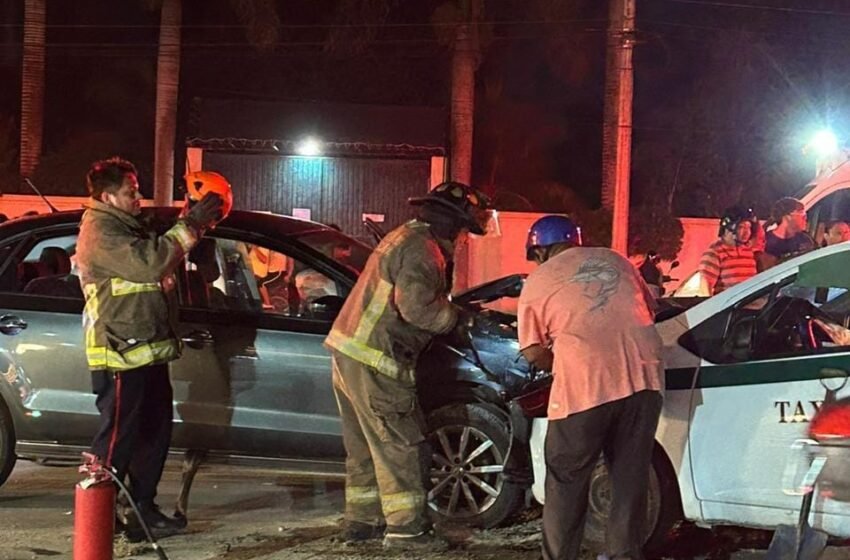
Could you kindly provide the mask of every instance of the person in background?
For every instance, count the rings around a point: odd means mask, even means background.
[[[758,273],[753,247],[751,243],[754,224],[757,220],[752,210],[745,207],[733,207],[726,210],[721,218],[717,240],[711,244],[703,254],[698,267],[702,286],[701,291],[704,295],[715,295],[730,287],[748,279]]]
[[[642,547],[647,536],[646,519],[649,473],[655,434],[661,410],[664,370],[661,357],[662,341],[652,321],[655,301],[637,270],[626,258],[607,248],[581,246],[580,231],[568,217],[547,215],[531,225],[526,246],[526,256],[540,265],[529,274],[519,298],[518,318],[519,342],[523,356],[538,369],[552,372],[553,380],[547,411],[548,427],[545,444],[546,477],[542,551],[543,560],[577,560],[583,538],[590,482],[600,454],[604,454],[609,470],[612,489],[611,507],[606,534],[606,556],[618,560],[643,560]]]
[[[777,201],[772,208],[771,215],[776,227],[766,233],[765,249],[759,260],[759,271],[767,269],[779,263],[816,248],[815,242],[806,231],[807,223],[806,211],[801,201],[791,197],[785,197]]]
[[[663,275],[659,266],[660,258],[655,251],[649,251],[639,268],[640,274],[656,298],[660,297],[663,292]]]
[[[828,246],[843,242],[850,240],[850,225],[843,221],[830,221],[825,228],[824,239],[825,245]]]

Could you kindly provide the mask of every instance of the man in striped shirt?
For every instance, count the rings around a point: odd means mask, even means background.
[[[753,276],[757,273],[755,256],[750,243],[756,218],[752,210],[748,208],[732,207],[725,212],[720,222],[719,239],[710,245],[701,258],[699,270],[704,289],[709,295],[714,295]]]

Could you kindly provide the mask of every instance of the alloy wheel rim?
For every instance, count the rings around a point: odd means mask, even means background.
[[[428,493],[429,504],[432,509],[445,516],[455,518],[473,517],[482,513],[491,507],[499,497],[504,483],[503,455],[493,440],[482,431],[467,425],[452,425],[439,428],[433,434],[430,440],[432,455],[430,478],[432,486]]]

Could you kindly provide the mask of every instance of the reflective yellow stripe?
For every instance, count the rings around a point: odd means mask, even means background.
[[[355,486],[346,486],[345,491],[345,502],[351,504],[370,504],[377,503],[379,499],[379,495],[377,487],[369,486],[363,486],[359,487]]]
[[[84,294],[86,300],[83,317],[83,325],[85,337],[85,345],[87,349],[96,346],[95,324],[99,316],[99,305],[97,295],[97,286],[93,283],[89,283],[84,286]]]
[[[385,516],[401,511],[408,510],[415,510],[424,507],[425,499],[424,494],[415,492],[401,492],[380,497],[381,499],[382,509]]]
[[[383,374],[398,379],[403,368],[396,361],[389,357],[379,350],[367,346],[367,345],[348,337],[338,330],[334,329],[329,334],[325,342],[333,348],[355,360],[369,366]]]
[[[122,370],[132,369],[159,362],[170,360],[177,356],[177,344],[171,340],[165,340],[152,343],[144,343],[123,353],[104,347],[93,346],[85,348],[90,369],[99,369]]]
[[[368,341],[377,323],[383,314],[389,302],[393,286],[391,283],[379,278],[377,286],[371,298],[364,311],[353,337],[356,341]]]
[[[191,248],[196,244],[198,239],[196,234],[192,228],[191,228],[182,221],[178,221],[174,226],[165,233],[165,236],[169,236],[176,240],[181,247],[184,253],[188,253]]]
[[[158,283],[138,283],[119,278],[110,278],[112,296],[121,296],[138,293],[147,292],[156,292],[161,291],[161,285]]]
[[[368,346],[367,343],[377,323],[385,311],[389,301],[393,286],[383,279],[379,279],[377,287],[361,317],[353,337],[349,337],[340,331],[335,329],[330,332],[326,341],[329,345],[346,355],[377,370],[384,375],[398,379],[403,369],[399,363],[379,350]]]

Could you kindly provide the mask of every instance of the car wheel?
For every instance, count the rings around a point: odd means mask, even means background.
[[[17,459],[15,452],[15,439],[14,428],[11,416],[3,400],[0,397],[0,485],[4,484],[11,473]]]
[[[428,493],[429,505],[437,521],[449,521],[484,528],[495,527],[516,511],[525,493],[522,485],[507,480],[505,470],[510,471],[516,462],[519,450],[513,450],[506,464],[505,459],[509,451],[510,435],[506,421],[483,405],[471,404],[457,404],[435,410],[427,417],[430,431],[428,438],[432,454],[430,469],[431,488]]]
[[[646,524],[647,532],[645,546],[646,550],[656,550],[664,544],[671,529],[682,517],[680,496],[674,471],[663,451],[657,446],[653,453],[650,474]],[[611,505],[611,488],[607,466],[602,458],[595,467],[591,479],[585,533],[585,544],[593,551],[602,552],[604,547],[606,527]]]

